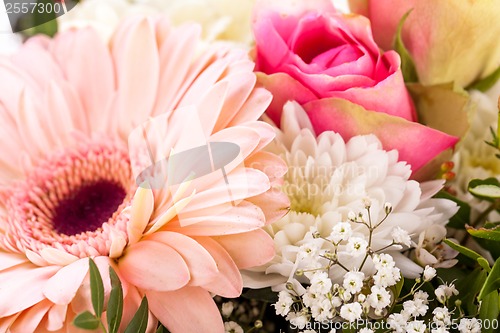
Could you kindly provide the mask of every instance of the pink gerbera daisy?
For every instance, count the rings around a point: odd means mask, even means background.
[[[193,25],[172,28],[166,21],[140,18],[128,21],[117,30],[109,46],[105,45],[91,29],[61,33],[53,39],[38,37],[28,40],[18,53],[8,58],[0,58],[0,140],[2,144],[0,155],[0,332],[79,332],[71,323],[76,314],[91,309],[89,285],[89,257],[94,259],[104,280],[106,296],[110,290],[108,268],[112,265],[122,281],[125,296],[123,324],[127,323],[136,311],[143,296],[148,298],[152,319],[149,326],[151,331],[158,320],[173,332],[224,332],[224,327],[211,293],[234,298],[241,293],[242,283],[239,269],[263,264],[274,256],[273,242],[260,227],[281,217],[289,206],[286,197],[271,188],[286,169],[278,157],[260,150],[274,137],[272,128],[258,120],[270,102],[271,94],[255,85],[253,65],[244,52],[217,45],[201,50],[197,40],[199,28]],[[180,162],[174,169],[184,171],[187,177],[171,183],[167,173],[165,186],[157,186],[146,171],[149,164],[192,147],[197,136],[211,142],[234,144],[239,150],[238,157],[223,166],[222,178],[220,170],[193,176],[186,168],[197,168],[193,161]]]

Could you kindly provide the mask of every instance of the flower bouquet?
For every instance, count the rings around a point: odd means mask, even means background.
[[[0,111],[2,148],[0,167],[0,332],[169,332],[176,333],[209,332],[421,332],[498,332],[500,309],[500,128],[498,119],[500,88],[499,3],[495,0],[351,0],[349,4],[335,0],[193,0],[187,1],[119,0],[45,1],[25,5],[5,4],[7,15],[22,11],[23,32],[11,36],[6,54],[0,56]]]

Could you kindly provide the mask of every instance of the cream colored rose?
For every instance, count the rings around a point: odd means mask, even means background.
[[[371,21],[375,40],[383,49],[391,49],[398,23],[405,13],[413,9],[405,23],[403,31],[403,39],[414,60],[421,84],[429,85],[454,81],[461,86],[466,86],[478,79],[483,78],[491,73],[500,66],[500,25],[498,20],[500,16],[500,5],[499,0],[368,0],[350,0],[351,10],[369,17]]]

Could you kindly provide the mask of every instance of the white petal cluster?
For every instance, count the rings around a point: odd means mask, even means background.
[[[265,229],[275,240],[276,257],[267,264],[243,273],[245,285],[252,288],[273,287],[275,291],[283,290],[285,282],[295,279],[300,282],[308,282],[307,274],[295,274],[320,267],[326,262],[323,258],[311,259],[314,252],[329,252],[329,256],[336,257],[350,272],[367,260],[362,270],[367,277],[377,273],[371,258],[365,258],[365,251],[389,253],[404,276],[414,278],[419,276],[424,269],[400,253],[417,243],[419,235],[428,228],[435,225],[445,225],[447,221],[457,210],[456,204],[448,200],[431,198],[443,186],[442,181],[434,181],[420,184],[410,178],[411,170],[405,162],[398,162],[398,151],[383,151],[380,141],[373,135],[357,136],[346,142],[337,133],[325,132],[316,137],[305,111],[297,104],[290,102],[285,105],[281,122],[281,129],[277,129],[277,137],[270,149],[284,159],[289,169],[281,188],[288,195],[291,202],[291,212]],[[345,271],[341,269],[331,269],[328,273],[334,283],[342,284]],[[392,273],[383,272],[378,275],[381,285],[390,285]],[[368,224],[375,228],[370,238]]]
[[[460,333],[481,333],[481,323],[475,318],[468,319],[466,318],[462,318],[458,326],[458,329]]]
[[[500,95],[500,80],[490,90],[485,93],[478,91],[470,91],[471,103],[475,110],[470,121],[470,129],[461,142],[453,159],[455,163],[455,170],[456,177],[452,184],[459,198],[469,203],[474,208],[473,213],[478,214],[486,209],[488,205],[487,203],[474,198],[467,190],[468,184],[471,180],[476,178],[483,179],[494,177],[500,180],[500,164],[495,156],[497,152],[494,148],[487,145],[484,141],[491,141],[492,137],[489,127],[497,131],[498,99]],[[497,220],[500,215],[494,213],[491,220]]]

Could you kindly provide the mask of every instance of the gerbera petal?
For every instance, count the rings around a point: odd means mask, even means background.
[[[167,291],[179,289],[187,284],[190,279],[189,269],[186,263],[180,254],[171,247],[161,242],[144,240],[129,247],[122,258],[118,261],[118,266],[121,273],[126,280],[142,289],[161,291]]]
[[[156,97],[159,78],[159,58],[157,46],[152,23],[145,18],[141,18],[136,20],[132,20],[119,29],[112,43],[112,52],[116,67],[118,87],[120,99],[117,105],[119,109],[116,114],[121,120],[120,133],[127,134],[136,126],[146,120],[152,110]],[[144,110],[144,112],[137,112],[137,110]]]
[[[14,333],[37,332],[37,328],[44,317],[50,309],[52,305],[51,301],[45,300],[39,303],[34,305],[27,310],[22,313],[15,321],[9,329],[9,332]]]
[[[274,256],[275,252],[273,239],[262,228],[245,233],[226,236],[213,237],[229,254],[232,258],[237,266],[241,269],[249,268],[262,265],[270,261]],[[252,256],[248,256],[248,253],[252,253]]]
[[[255,196],[265,192],[270,188],[269,180],[266,174],[258,170],[247,168],[240,168],[235,170],[226,176],[227,181],[222,177],[214,184],[209,188],[196,194],[188,205],[182,211],[182,216],[187,217],[193,215],[208,215],[204,209],[233,201],[238,202],[246,198]],[[196,214],[197,209],[200,213]],[[189,214],[190,211],[194,214]]]
[[[147,291],[146,293],[151,311],[167,329],[173,333],[196,333],[200,332],[215,333],[223,332],[224,328],[221,316],[217,306],[208,292],[202,288],[198,287],[185,287],[179,290],[167,292],[161,292]]]
[[[78,260],[79,258],[62,250],[57,250],[59,249],[53,248],[48,247],[43,249],[40,252],[41,257],[46,261],[51,264],[65,266],[70,264]]]
[[[109,103],[115,84],[114,71],[111,56],[106,46],[101,41],[98,35],[91,29],[84,29],[76,31],[69,31],[63,34],[58,34],[55,38],[51,46],[51,51],[57,59],[59,64],[64,71],[65,76],[81,98],[81,102],[85,110],[89,125],[95,129],[101,129],[105,123],[106,112],[103,112]]]
[[[63,305],[54,304],[50,309],[47,315],[46,323],[46,327],[48,331],[56,331],[63,328],[66,318],[68,307],[69,306]]]
[[[2,271],[11,268],[11,267],[25,263],[28,261],[25,255],[19,254],[8,253],[1,251],[0,252],[0,271]]]
[[[152,190],[142,185],[136,190],[132,204],[131,215],[129,222],[127,224],[127,231],[129,243],[131,245],[136,243],[140,239],[143,234],[146,227],[151,217],[154,207],[154,198]]]
[[[201,31],[200,26],[193,24],[185,24],[174,31],[177,33],[169,33],[161,45],[160,51],[160,74],[158,90],[164,93],[158,94],[153,114],[155,115],[172,110],[183,93],[181,88],[186,82],[188,71],[191,65],[192,59],[185,54],[193,54],[197,44]]]
[[[261,208],[265,215],[265,221],[266,225],[271,224],[283,217],[289,211],[290,207],[290,200],[286,194],[279,190],[272,190],[251,198],[246,199],[250,202]]]
[[[62,305],[70,304],[88,271],[88,259],[84,258],[62,268],[53,276],[48,280],[43,288],[43,293],[48,299],[54,303]]]
[[[119,332],[124,332],[126,328],[136,313],[141,303],[143,297],[139,291],[133,287],[128,289],[128,291],[125,295],[124,301],[124,305],[121,324],[120,323]],[[148,319],[148,323],[147,327],[146,332],[153,332],[158,325],[158,321],[155,316],[151,312],[151,308],[149,307]]]
[[[240,296],[242,291],[242,279],[238,268],[229,253],[216,241],[208,237],[197,237],[196,239],[210,254],[216,262],[220,273],[218,277],[208,283],[203,285],[203,287],[211,292],[221,296],[231,298]]]
[[[178,233],[161,231],[153,234],[146,237],[145,240],[151,240],[163,243],[171,247],[179,253],[187,264],[191,278],[188,285],[195,286],[199,286],[208,283],[218,276],[219,272],[215,261],[207,250],[193,239]]]
[[[0,317],[5,317],[26,309],[39,302],[45,299],[42,289],[43,284],[61,268],[55,266],[37,267],[30,263],[26,263],[12,268],[12,269],[3,271],[0,275],[0,300],[17,300],[14,302],[0,302]]]
[[[18,67],[23,69],[36,83],[37,87],[44,90],[46,86],[50,81],[46,79],[49,78],[53,81],[58,82],[63,81],[63,74],[60,68],[51,54],[35,40],[40,38],[36,38],[33,40],[28,40],[20,49],[16,56],[12,58],[12,63]],[[33,59],[37,59],[37,61],[33,61]]]
[[[182,220],[172,221],[167,226],[168,231],[176,231],[191,236],[202,236],[223,235],[239,233],[257,229],[265,225],[265,216],[260,208],[249,202],[244,201],[234,207],[225,205],[223,213],[216,216],[198,216],[191,219],[182,216]]]
[[[285,162],[279,157],[274,154],[267,152],[263,151],[259,151],[253,155],[245,161],[246,166],[265,172],[269,179],[272,185],[279,185],[282,181],[283,176],[288,170]]]

